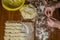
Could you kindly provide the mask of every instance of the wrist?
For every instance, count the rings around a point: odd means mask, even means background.
[[[55,9],[60,8],[60,3],[59,5],[58,3],[54,5]]]
[[[56,7],[55,6],[51,6],[53,10],[54,9],[55,11]]]

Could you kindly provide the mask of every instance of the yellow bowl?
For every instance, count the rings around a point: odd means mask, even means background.
[[[6,10],[10,11],[14,11],[18,10],[24,5],[25,1],[26,0],[2,0],[2,5]]]

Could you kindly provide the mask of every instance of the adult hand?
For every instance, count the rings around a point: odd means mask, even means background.
[[[45,10],[45,14],[47,17],[51,17],[52,16],[55,9],[55,7],[53,6],[49,7],[46,7]]]
[[[48,18],[47,21],[48,26],[56,28],[59,28],[60,30],[60,22],[54,18]]]

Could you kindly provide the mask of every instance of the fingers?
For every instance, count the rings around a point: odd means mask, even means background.
[[[55,23],[52,19],[48,18],[47,25],[51,27],[53,27]]]
[[[48,18],[48,21],[50,22],[54,21],[52,19]]]
[[[51,18],[53,21],[57,21],[57,19],[53,18],[52,16]]]
[[[51,12],[51,18],[52,16],[54,11],[52,9]]]
[[[45,10],[45,14],[47,17],[51,17],[53,13],[53,10],[49,7],[48,6]]]
[[[53,24],[50,23],[52,23],[50,19],[49,20],[48,22],[47,20],[47,25],[51,27],[53,27]]]
[[[58,20],[52,17],[48,18],[47,17],[47,21],[54,22]]]
[[[49,10],[45,9],[45,14],[48,18],[48,11]]]
[[[50,17],[52,12],[51,13],[50,9],[46,9],[45,11],[45,15],[48,17]]]

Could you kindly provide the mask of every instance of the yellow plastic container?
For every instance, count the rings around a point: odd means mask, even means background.
[[[18,10],[24,5],[25,1],[26,0],[2,0],[2,5],[6,10],[10,11],[14,11]]]

